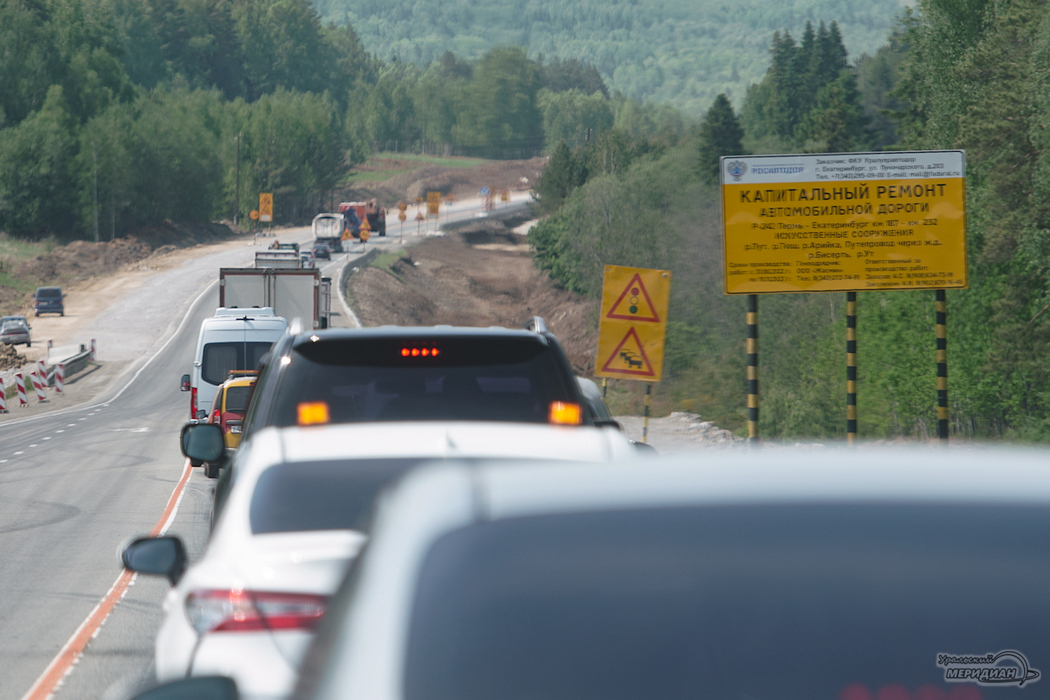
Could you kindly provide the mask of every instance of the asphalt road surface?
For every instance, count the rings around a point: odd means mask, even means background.
[[[0,427],[0,700],[45,698],[58,681],[55,697],[83,699],[110,697],[151,677],[153,644],[168,586],[164,580],[140,576],[121,582],[117,546],[130,535],[147,533],[163,525],[165,511],[187,468],[177,446],[177,436],[188,415],[188,395],[179,391],[179,378],[190,369],[199,323],[216,308],[218,267],[248,265],[256,249],[242,244],[161,272],[102,308],[92,326],[99,339],[99,357],[126,368],[103,392],[74,407],[56,397],[49,412],[37,405],[27,418],[12,409]],[[192,469],[169,531],[183,536],[192,557],[200,553],[206,540],[212,482]],[[81,655],[77,656],[77,632],[116,585],[127,590]],[[360,253],[338,257],[322,269],[331,276]],[[309,240],[309,230],[280,231],[284,240]],[[336,303],[336,325],[352,325]],[[381,245],[394,245],[397,239],[388,237]],[[73,649],[60,653],[72,639]],[[40,681],[38,692],[28,692]]]
[[[104,383],[95,395],[82,395],[79,403],[63,398],[20,414],[15,408],[0,424],[0,700],[42,700],[47,697],[83,699],[116,698],[152,678],[153,641],[162,617],[162,604],[169,587],[165,580],[123,573],[116,556],[118,545],[131,535],[167,530],[182,537],[192,557],[198,556],[206,542],[213,482],[188,467],[177,446],[178,433],[188,416],[188,395],[179,391],[179,378],[190,369],[199,324],[216,308],[218,268],[250,265],[257,247],[229,244],[156,274],[98,304],[97,315],[81,324],[98,340],[100,360],[110,365],[114,381]],[[360,256],[362,245],[354,243],[350,254],[338,255],[321,270],[336,281],[343,266]],[[394,249],[400,244],[395,211],[388,237],[371,239],[366,246]],[[333,299],[333,326],[353,326],[352,311]],[[450,220],[473,217],[477,203],[463,202],[454,205]],[[280,230],[280,240],[307,242],[311,237],[309,229]],[[405,244],[411,241],[411,219],[406,227]]]

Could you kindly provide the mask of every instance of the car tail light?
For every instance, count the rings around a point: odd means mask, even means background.
[[[256,592],[241,589],[219,590],[195,590],[187,596],[185,606],[188,619],[198,633],[255,631],[262,630],[312,630],[326,611],[327,597],[309,594]]]
[[[582,411],[580,405],[575,403],[555,401],[550,403],[549,412],[549,423],[559,425],[578,425],[582,423]]]
[[[196,419],[197,415],[197,387],[192,387],[191,392],[191,420]]]

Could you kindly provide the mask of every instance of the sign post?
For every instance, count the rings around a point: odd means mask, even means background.
[[[723,212],[724,293],[729,294],[789,293],[847,291],[847,436],[852,443],[857,433],[856,379],[856,291],[936,290],[939,314],[943,314],[944,289],[968,286],[965,208],[965,155],[962,150],[762,156],[725,156],[720,160]],[[942,348],[946,343],[943,324],[938,325],[938,420],[947,424],[946,365]],[[757,419],[758,397],[749,395],[748,404]]]
[[[648,417],[652,383],[661,380],[671,275],[670,271],[605,265],[596,370],[595,375],[604,379],[612,377],[647,382],[643,428],[643,442],[647,441]]]

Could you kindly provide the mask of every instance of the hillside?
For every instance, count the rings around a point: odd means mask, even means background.
[[[851,58],[874,53],[883,43],[907,0],[793,0],[782,2],[755,0],[615,0],[566,3],[553,0],[527,0],[522,4],[501,0],[420,0],[410,3],[369,0],[314,0],[315,9],[328,21],[353,24],[366,49],[386,60],[394,58],[424,66],[447,50],[472,60],[496,45],[523,45],[532,57],[579,59],[597,67],[610,88],[640,100],[670,103],[697,117],[704,113],[716,95],[725,91],[739,107],[748,85],[761,79],[769,64],[768,48],[773,31],[786,29],[798,37],[807,22],[838,22]]]

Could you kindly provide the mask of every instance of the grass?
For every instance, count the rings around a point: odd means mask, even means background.
[[[58,245],[52,237],[39,241],[28,241],[11,237],[6,234],[0,234],[0,258],[11,258],[13,262],[20,262],[52,251]]]

